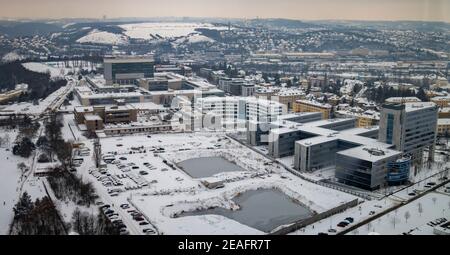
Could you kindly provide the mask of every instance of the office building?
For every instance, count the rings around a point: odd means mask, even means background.
[[[385,143],[394,145],[394,149],[401,151],[406,154],[411,154],[413,160],[417,160],[421,161],[423,149],[427,147],[434,147],[436,137],[438,113],[438,108],[436,104],[431,102],[421,102],[419,103],[391,104],[385,104],[382,106],[379,129],[379,141]],[[433,154],[431,149],[429,154]]]
[[[115,84],[126,84],[124,85],[134,84],[136,79],[145,78],[150,78],[154,76],[154,60],[152,56],[109,56],[104,58],[104,76],[106,80],[106,84],[110,85]]]
[[[387,177],[390,172],[390,168],[395,169],[392,164],[403,158],[402,157],[402,153],[398,151],[384,148],[382,149],[374,147],[364,146],[358,147],[342,151],[336,153],[336,169],[335,176],[341,183],[368,190],[375,190],[385,186],[387,183]],[[409,174],[409,168],[407,163],[406,169]]]

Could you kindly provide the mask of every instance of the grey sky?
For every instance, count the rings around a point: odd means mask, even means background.
[[[284,18],[308,20],[321,19],[370,20],[414,20],[443,21],[450,22],[450,0],[11,0],[0,0],[0,17],[15,18],[78,18],[82,17],[89,18],[99,18],[106,14],[109,18],[122,17],[212,17],[247,18]]]

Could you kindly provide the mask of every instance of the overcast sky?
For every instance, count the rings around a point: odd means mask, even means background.
[[[450,22],[450,0],[0,0],[0,17],[9,18],[99,18],[105,15],[109,18],[126,17],[213,17],[236,18],[283,18],[309,20],[326,19],[361,20],[412,20],[443,21]]]

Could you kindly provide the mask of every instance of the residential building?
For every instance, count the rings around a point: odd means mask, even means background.
[[[450,96],[437,96],[439,97],[434,97],[429,100],[437,105],[442,108],[446,107],[450,107]]]
[[[293,107],[293,111],[296,112],[321,112],[323,116],[323,119],[329,119],[331,115],[332,106],[328,104],[325,104],[314,101],[304,100],[298,100],[294,103]]]
[[[437,131],[439,136],[446,136],[450,135],[450,118],[442,118],[444,119],[439,118],[437,123],[438,127]]]

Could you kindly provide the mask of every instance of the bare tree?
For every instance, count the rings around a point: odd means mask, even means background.
[[[406,224],[408,220],[411,216],[410,212],[408,211],[406,211],[404,215],[406,222]]]
[[[370,232],[371,227],[372,229],[372,224],[370,221],[367,225],[368,232],[369,230]]]
[[[422,203],[419,202],[418,205],[418,210],[420,217],[423,212],[423,208]]]
[[[390,217],[390,222],[393,226],[394,230],[395,229],[396,219],[395,214],[391,219]]]
[[[18,169],[20,169],[22,174],[24,174],[27,170],[28,168],[26,164],[22,162],[17,165]]]

